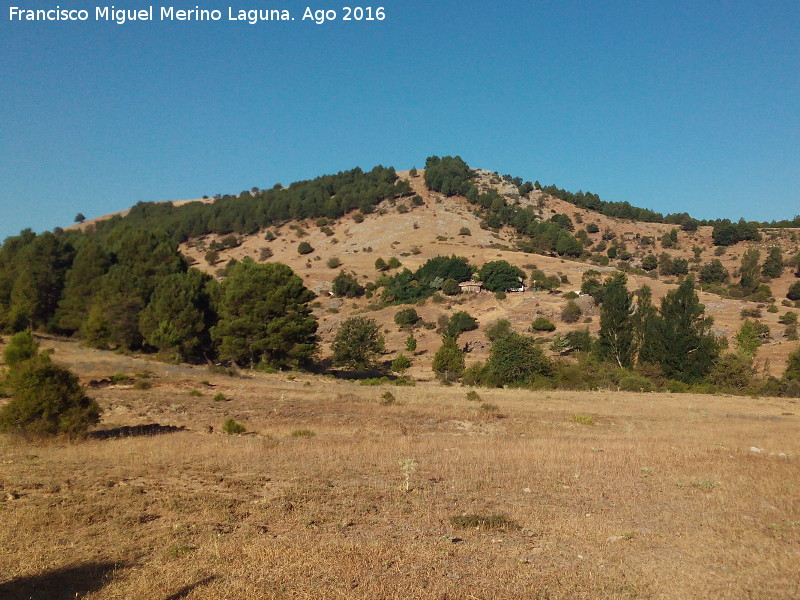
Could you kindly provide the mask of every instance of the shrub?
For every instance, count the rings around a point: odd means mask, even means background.
[[[312,253],[314,249],[309,243],[304,241],[299,244],[297,250],[299,254],[304,255]]]
[[[352,218],[355,223],[361,223],[363,222],[365,218],[363,214],[361,213],[355,213]]]
[[[464,236],[471,236],[471,231],[466,227],[462,227],[459,231],[459,235]]]
[[[244,433],[246,429],[243,425],[239,423],[233,418],[228,418],[224,423],[222,427],[223,432],[231,435]]]
[[[762,318],[762,313],[759,308],[743,308],[740,312],[740,316],[743,318]]]
[[[511,323],[505,319],[499,319],[487,327],[485,333],[487,338],[491,341],[508,334],[512,332]]]
[[[406,351],[410,352],[414,352],[416,350],[417,346],[417,341],[415,337],[412,336],[414,335],[409,335],[406,341],[405,347]]]
[[[498,300],[504,300],[507,298],[507,294],[505,291],[499,290],[495,292],[495,298]]]
[[[401,373],[408,369],[411,365],[411,359],[404,354],[400,354],[392,361],[391,366],[392,371]]]
[[[644,392],[650,392],[654,389],[651,381],[647,378],[640,375],[632,374],[621,378],[619,385],[620,389],[625,391]]]
[[[597,422],[594,418],[588,415],[578,414],[573,414],[571,418],[572,422],[582,425],[593,425]]]
[[[531,328],[533,331],[550,332],[554,331],[556,328],[555,324],[545,317],[538,317],[532,322]]]
[[[16,364],[11,370],[5,384],[14,398],[0,411],[0,429],[35,435],[53,435],[64,434],[75,436],[83,433],[92,425],[99,421],[101,409],[95,401],[87,396],[76,375],[67,369],[52,363],[47,356],[38,356]]]
[[[385,406],[397,404],[397,400],[393,393],[387,390],[381,396],[380,404]]]
[[[442,333],[446,336],[457,338],[462,332],[474,330],[478,328],[478,324],[475,318],[465,311],[460,311],[453,314],[447,322],[447,324]]]
[[[362,369],[372,367],[376,359],[383,351],[385,347],[385,341],[378,325],[374,320],[364,317],[351,317],[342,323],[332,344],[334,365],[344,366],[354,369]]]
[[[407,308],[399,311],[395,314],[394,321],[399,327],[404,328],[412,327],[418,323],[421,319],[417,312],[414,308]]]
[[[469,402],[470,401],[476,402],[481,400],[480,396],[476,391],[472,390],[468,392],[467,391],[466,398]]]
[[[329,258],[326,264],[327,264],[328,268],[334,269],[339,267],[340,265],[341,267],[342,262],[339,258],[334,256]]]
[[[299,429],[291,432],[290,436],[296,438],[301,437],[313,437],[317,434],[311,430],[307,429]]]
[[[39,345],[34,338],[30,331],[23,331],[14,334],[10,339],[8,344],[3,354],[4,360],[7,366],[11,368],[22,362],[37,356],[39,349]]]
[[[213,401],[217,402],[221,402],[228,401],[228,399],[223,393],[219,392],[213,397]]]
[[[578,304],[571,299],[564,308],[561,313],[561,319],[566,323],[574,323],[578,321],[582,315],[582,311]]]
[[[792,284],[789,288],[787,292],[786,296],[789,300],[796,301],[800,300],[800,280]]]
[[[441,292],[448,296],[453,296],[457,295],[461,293],[461,289],[459,285],[458,281],[452,278],[448,278],[442,283]]]
[[[460,377],[464,370],[464,352],[459,348],[455,339],[451,337],[445,337],[441,346],[434,356],[432,366],[433,371],[444,380],[450,380]]]
[[[337,297],[353,298],[362,296],[365,292],[365,288],[359,284],[355,275],[353,274],[342,271],[333,279],[332,290],[333,294]]]
[[[450,522],[453,527],[460,529],[502,530],[516,530],[520,528],[518,524],[505,515],[499,514],[491,515],[460,515],[451,517]]]

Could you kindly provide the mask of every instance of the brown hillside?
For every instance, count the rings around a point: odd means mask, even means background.
[[[238,260],[248,256],[257,261],[275,261],[285,263],[304,278],[307,286],[319,294],[317,313],[325,351],[339,324],[350,315],[366,311],[385,328],[389,358],[402,351],[407,333],[399,331],[392,319],[401,306],[372,311],[373,303],[366,299],[344,300],[328,297],[332,280],[341,269],[354,272],[362,283],[376,280],[379,275],[374,266],[376,258],[398,257],[404,267],[413,270],[435,255],[462,255],[478,267],[491,260],[505,259],[529,273],[535,266],[549,275],[567,276],[569,283],[562,285],[560,292],[580,289],[582,275],[589,269],[612,273],[614,261],[606,268],[592,263],[514,251],[516,233],[507,229],[496,232],[480,228],[480,220],[463,197],[446,198],[425,188],[422,173],[412,179],[407,172],[398,172],[424,200],[424,206],[415,207],[408,199],[384,202],[360,224],[349,215],[329,225],[334,234],[326,235],[311,219],[271,229],[277,238],[269,243],[264,238],[265,232],[241,238],[241,246],[221,252],[218,263],[210,265],[203,259],[209,244],[222,236],[207,236],[182,245],[181,250],[197,268],[216,274],[232,257]],[[770,245],[780,245],[786,261],[799,251],[795,230],[765,231],[763,243],[739,243],[717,257],[711,237],[711,227],[701,227],[695,232],[679,231],[677,248],[663,249],[659,238],[673,229],[674,225],[628,221],[600,215],[534,190],[527,198],[519,198],[515,189],[491,172],[478,170],[478,182],[481,187],[493,186],[514,201],[539,207],[543,219],[560,212],[569,215],[577,230],[595,222],[601,231],[588,236],[594,245],[609,233],[633,255],[631,266],[641,265],[641,259],[650,253],[693,259],[693,247],[701,248],[700,263],[690,262],[694,269],[718,257],[734,275],[747,248],[754,244],[761,250],[762,262]],[[525,330],[536,316],[546,316],[558,324],[557,334],[588,326],[595,335],[599,327],[596,309],[587,311],[581,322],[570,325],[560,322],[560,313],[567,301],[562,293],[530,292],[511,293],[501,302],[486,292],[458,297],[439,304],[430,300],[417,310],[426,321],[435,322],[439,315],[465,309],[479,320],[480,330],[465,334],[463,342],[479,342],[469,360],[484,360],[488,346],[482,330],[500,317],[509,320],[520,330]],[[767,312],[762,304],[762,319],[770,328],[772,339],[759,350],[757,360],[776,376],[782,373],[787,356],[798,344],[786,340],[778,318],[789,309],[780,306],[777,313]],[[756,308],[757,304],[700,292],[700,296],[714,320],[717,333],[732,339],[742,322],[741,309]],[[634,289],[646,284],[652,287],[655,303],[677,284],[672,278],[658,278],[630,273],[629,288]],[[435,331],[422,329],[418,334],[418,353],[433,353],[441,342]],[[786,269],[782,277],[770,283],[778,305],[794,278],[791,269]],[[413,376],[430,378],[430,359],[423,360],[412,371]],[[300,255],[296,247],[305,240],[315,249],[311,255]],[[332,256],[343,263],[333,270],[326,265]],[[467,228],[471,235],[458,235],[462,228]],[[645,245],[643,240],[650,236],[654,244]],[[264,249],[272,256],[262,259]]]

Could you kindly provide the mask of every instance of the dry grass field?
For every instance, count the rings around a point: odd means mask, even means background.
[[[800,444],[797,400],[615,392],[535,392],[480,389],[468,400],[469,389],[425,383],[412,387],[369,387],[326,377],[284,374],[229,377],[201,367],[171,366],[50,340],[56,358],[80,373],[84,384],[124,372],[132,377],[89,390],[106,410],[99,431],[86,441],[38,443],[0,436],[0,599],[41,599],[362,599],[800,598]],[[231,416],[248,428],[244,435],[224,435],[220,425]],[[122,427],[153,424],[154,436]]]

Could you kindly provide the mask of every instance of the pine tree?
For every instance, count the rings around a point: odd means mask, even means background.
[[[760,253],[758,249],[753,247],[747,250],[742,257],[740,272],[740,285],[746,295],[750,295],[758,289],[759,283],[759,264]]]
[[[636,363],[645,363],[658,364],[659,360],[658,353],[658,311],[652,303],[652,292],[650,286],[644,285],[636,292],[637,300],[635,311],[632,315],[634,346],[638,354]]]
[[[626,278],[624,274],[620,274],[613,277],[606,283],[603,303],[601,307],[598,352],[599,356],[615,363],[620,367],[628,368],[632,366],[634,354],[634,330],[632,316],[632,304],[631,295],[626,288]]]
[[[442,378],[448,380],[456,379],[462,375],[465,367],[464,355],[455,338],[445,336],[442,345],[437,351],[434,356],[432,364],[432,369]]]
[[[139,327],[146,343],[155,348],[163,355],[177,361],[195,361],[210,353],[211,347],[209,329],[213,324],[214,317],[207,288],[210,284],[210,277],[194,269],[184,273],[173,274],[161,279],[154,292],[149,303],[139,317]]]
[[[221,287],[218,312],[220,321],[211,330],[212,338],[219,347],[219,357],[243,366],[297,367],[307,364],[317,350],[317,323],[308,304],[315,296],[288,266],[278,263],[257,264],[248,258],[234,266]]]
[[[778,246],[772,246],[769,250],[766,258],[762,267],[762,275],[770,279],[780,277],[784,269],[785,265],[783,261],[781,250]]]
[[[688,382],[701,380],[709,371],[721,351],[716,338],[709,332],[713,319],[704,316],[705,307],[700,303],[694,288],[694,280],[691,276],[684,279],[678,288],[667,293],[661,302],[656,355],[664,373],[668,377]]]

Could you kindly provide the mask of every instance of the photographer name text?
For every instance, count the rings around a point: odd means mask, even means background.
[[[319,25],[336,21],[347,22],[380,22],[386,19],[385,7],[359,6],[341,6],[336,9],[307,7],[300,13],[294,15],[288,9],[254,9],[230,6],[219,9],[202,9],[198,6],[192,9],[178,8],[171,6],[151,6],[139,9],[120,9],[113,6],[96,6],[91,9],[75,9],[58,6],[42,9],[33,9],[11,6],[8,10],[9,20],[13,22],[104,22],[122,25],[129,23],[161,21],[168,22],[236,22],[254,25],[267,22],[290,22],[295,20]]]

